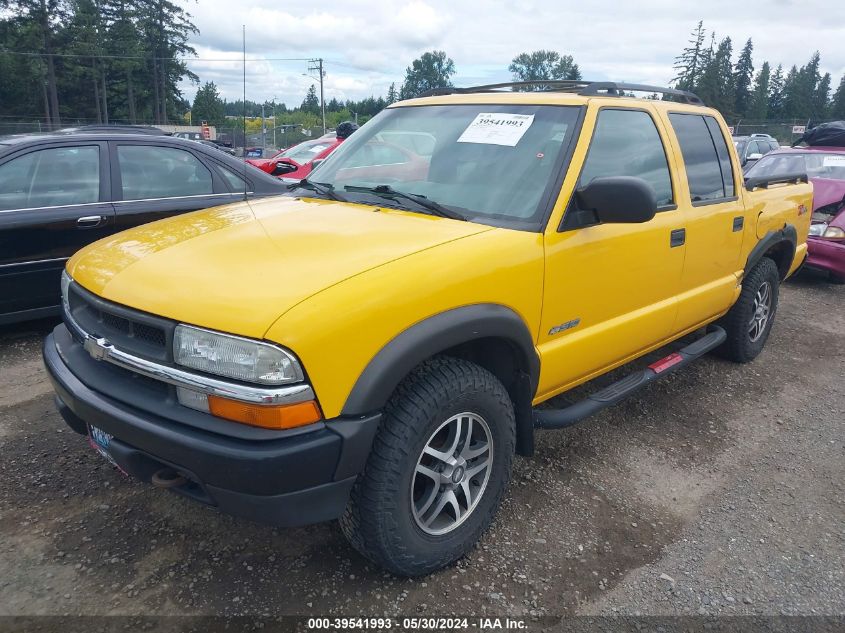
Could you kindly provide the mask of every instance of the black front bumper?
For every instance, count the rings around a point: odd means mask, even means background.
[[[90,387],[86,374],[103,370],[92,365],[103,365],[79,354],[81,346],[70,338],[62,324],[44,341],[43,356],[45,365],[56,392],[58,409],[69,426],[80,434],[87,434],[87,425],[93,425],[113,436],[108,453],[124,471],[148,483],[155,472],[170,467],[184,475],[188,482],[171,490],[234,515],[282,526],[296,526],[334,519],[342,515],[356,476],[362,470],[380,419],[380,414],[351,418],[339,418],[315,425],[316,430],[251,439],[222,435],[149,412],[146,407],[129,405]],[[132,396],[138,398],[150,397],[139,388]]]

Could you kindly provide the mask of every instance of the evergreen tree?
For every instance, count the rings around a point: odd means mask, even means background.
[[[790,69],[783,81],[782,98],[782,116],[785,118],[802,118],[807,114],[803,110],[802,103],[804,96],[801,92],[801,83],[797,66],[793,65]]]
[[[832,101],[830,116],[837,119],[845,120],[845,73],[841,79]]]
[[[705,56],[705,51],[703,47],[705,36],[705,31],[703,27],[703,21],[699,21],[698,25],[692,32],[688,47],[684,49],[681,55],[675,58],[673,67],[677,74],[673,81],[678,89],[687,90],[695,89],[699,82],[700,76],[706,63]]]
[[[448,87],[452,86],[450,79],[456,72],[453,60],[442,51],[425,52],[420,58],[414,60],[406,70],[406,76],[400,92],[400,99],[409,99],[420,95],[433,88]]]
[[[191,118],[195,125],[205,120],[209,125],[220,126],[225,122],[224,105],[216,86],[213,82],[206,82],[198,91],[194,100],[191,111]]]
[[[783,66],[779,64],[770,78],[769,85],[768,106],[767,110],[769,117],[775,119],[784,117],[784,109],[783,96],[785,79],[783,73]]]
[[[320,101],[316,94],[316,89],[313,83],[309,88],[301,106],[301,110],[315,114],[320,114]]]
[[[748,111],[746,117],[756,120],[765,120],[768,115],[768,107],[770,87],[770,66],[768,62],[764,62],[759,72],[756,77]]]
[[[387,105],[395,103],[399,98],[396,88],[395,83],[391,83],[388,90],[386,101]]]
[[[734,112],[740,117],[745,117],[748,113],[752,98],[751,87],[753,79],[753,66],[752,59],[753,43],[749,37],[741,52],[733,72],[733,80],[735,92]]]
[[[730,37],[725,37],[719,44],[715,51],[708,56],[708,61],[702,72],[699,83],[696,87],[697,94],[710,106],[719,110],[725,118],[732,118],[734,109],[735,97],[732,62],[731,64],[732,45]]]
[[[828,115],[830,106],[829,101],[832,80],[830,73],[826,73],[820,80],[816,89],[812,96],[812,104],[811,117],[813,120],[820,121],[826,119]]]

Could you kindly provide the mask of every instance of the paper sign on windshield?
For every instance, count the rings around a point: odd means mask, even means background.
[[[845,167],[845,155],[841,156],[825,156],[823,159],[823,167]]]
[[[458,139],[457,142],[491,144],[507,146],[515,146],[533,123],[534,115],[527,115],[503,113],[479,113]]]

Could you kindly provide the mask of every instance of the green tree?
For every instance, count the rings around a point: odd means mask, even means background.
[[[391,83],[388,91],[386,99],[387,105],[392,104],[399,100],[399,96],[396,88],[395,83]]]
[[[768,109],[767,107],[768,116],[775,119],[784,117],[784,109],[783,96],[785,79],[783,72],[783,68],[780,63],[771,76],[769,84]]]
[[[734,111],[738,117],[745,117],[748,113],[752,98],[751,88],[753,79],[753,74],[754,70],[752,60],[753,44],[750,37],[746,43],[741,52],[734,68],[733,79],[735,94]]]
[[[812,103],[811,118],[817,121],[826,119],[828,115],[830,107],[829,101],[830,95],[832,77],[829,73],[825,73],[821,78],[812,96]]]
[[[725,118],[733,118],[735,101],[735,92],[733,76],[733,68],[731,63],[732,45],[730,37],[723,38],[714,52],[709,55],[696,89],[697,94],[709,105],[719,110]]]
[[[317,97],[315,85],[313,83],[309,88],[300,108],[302,110],[315,115],[320,113],[320,102],[318,97]]]
[[[577,80],[581,79],[580,69],[571,55],[561,55],[557,51],[543,50],[539,50],[529,53],[522,53],[514,57],[508,68],[512,75],[514,81],[571,80]],[[533,90],[532,86],[513,88],[517,90]]]
[[[225,122],[224,105],[216,86],[213,82],[206,82],[198,91],[194,99],[191,111],[191,119],[195,124],[203,121],[207,121],[209,125],[220,126]]]
[[[67,20],[71,9],[65,0],[4,0],[0,10],[8,11],[22,26],[22,30],[30,36],[30,40],[42,54],[45,66],[45,112],[48,126],[60,126],[61,120],[57,75],[57,56],[59,45],[59,36],[62,26]]]
[[[834,94],[830,113],[831,117],[838,119],[845,119],[845,73],[840,80],[838,88]]]
[[[771,74],[769,62],[764,62],[759,72],[756,77],[753,90],[751,96],[749,108],[747,114],[748,118],[756,120],[765,120],[768,115],[768,108],[770,85],[770,74]]]
[[[424,53],[420,58],[414,60],[411,66],[407,67],[405,79],[400,91],[400,99],[407,99],[416,97],[431,89],[452,86],[450,79],[456,72],[453,60],[447,56],[444,51],[432,51]]]
[[[694,90],[698,84],[700,76],[706,63],[706,49],[704,48],[705,32],[703,25],[703,21],[699,21],[698,25],[692,32],[688,45],[679,56],[675,58],[673,67],[677,74],[673,80],[676,87],[683,90]]]

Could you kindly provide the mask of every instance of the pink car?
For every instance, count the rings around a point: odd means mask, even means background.
[[[775,150],[764,156],[746,173],[746,177],[795,174],[806,172],[814,186],[813,221],[809,232],[807,265],[827,272],[834,283],[845,283],[845,147],[814,146]]]

